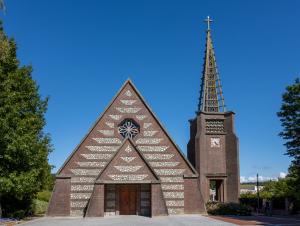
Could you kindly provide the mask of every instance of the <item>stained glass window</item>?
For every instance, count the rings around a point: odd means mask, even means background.
[[[119,133],[125,138],[131,138],[131,139],[135,137],[140,131],[140,126],[132,119],[124,119],[120,124],[118,128]]]

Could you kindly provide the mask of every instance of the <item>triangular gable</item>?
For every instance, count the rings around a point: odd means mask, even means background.
[[[125,180],[126,183],[135,182],[146,182],[144,181],[151,182],[158,181],[159,179],[155,172],[136,148],[130,139],[126,139],[118,150],[104,168],[98,177],[97,182],[117,182],[124,183]]]
[[[197,177],[198,175],[195,170],[176,145],[162,126],[141,95],[134,86],[130,80],[127,80],[107,108],[80,143],[75,149],[58,172],[58,176],[66,176],[71,177],[71,213],[76,213],[79,207],[81,212],[84,209],[90,196],[97,178],[109,161],[119,149],[125,139],[120,130],[127,132],[123,127],[125,121],[132,120],[137,127],[135,130],[135,135],[132,139],[132,144],[144,158],[158,176],[161,183],[164,198],[170,200],[167,204],[169,212],[183,212],[184,184],[183,176]],[[176,209],[176,211],[172,209],[173,201],[180,201],[179,203],[181,210]],[[130,183],[130,180],[124,180],[124,183]]]
[[[150,165],[154,168],[163,166],[180,168],[177,172],[183,172],[188,175],[198,175],[193,167],[173,141],[156,117],[141,95],[134,86],[130,80],[127,80],[112,101],[87,134],[65,162],[58,172],[57,175],[94,176],[98,175],[111,157],[118,148],[122,142],[123,138],[118,132],[118,124],[125,118],[131,118],[140,124],[140,133],[132,140],[138,148],[143,153],[144,157],[150,161]],[[155,163],[160,160],[163,163]]]

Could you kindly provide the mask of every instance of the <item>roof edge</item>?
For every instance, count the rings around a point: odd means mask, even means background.
[[[131,80],[128,78],[119,89],[113,97],[112,99],[104,110],[99,116],[93,124],[89,129],[85,136],[83,137],[77,146],[76,146],[68,157],[63,164],[59,169],[56,174],[57,175],[59,175],[63,169],[71,159],[75,153],[88,136],[105,114],[106,112],[110,107],[118,96],[121,91],[123,90],[127,83],[132,84]]]

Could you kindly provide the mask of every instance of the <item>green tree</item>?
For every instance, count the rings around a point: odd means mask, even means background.
[[[291,196],[290,189],[288,186],[287,181],[287,179],[280,179],[277,181],[270,181],[265,184],[261,192],[261,197],[267,199],[271,200],[275,198],[287,198]]]
[[[282,97],[283,102],[281,108],[281,110],[277,113],[280,118],[282,124],[283,130],[279,135],[288,142],[284,143],[287,148],[287,152],[286,154],[294,158],[293,161],[297,164],[299,164],[300,158],[300,82],[297,78],[294,84],[287,87],[285,92]]]
[[[5,11],[5,7],[4,0],[0,0],[0,9]]]
[[[43,133],[43,128],[45,125],[45,120],[44,115],[47,109],[48,98],[42,99],[38,91],[38,86],[31,76],[32,70],[31,66],[21,66],[17,58],[16,52],[17,48],[14,40],[7,37],[3,30],[2,24],[0,21],[0,214],[9,216],[14,211],[21,209],[27,214],[32,201],[38,191],[45,188],[49,184],[51,167],[48,163],[48,155],[51,150],[50,139],[48,135]]]
[[[286,154],[292,157],[292,162],[290,166],[288,175],[286,179],[289,190],[289,194],[292,194],[293,199],[296,201],[297,209],[300,205],[300,82],[298,77],[293,85],[287,86],[286,91],[281,98],[283,102],[280,111],[277,113],[279,117],[282,124],[283,130],[279,135],[286,141],[285,145],[287,149]]]

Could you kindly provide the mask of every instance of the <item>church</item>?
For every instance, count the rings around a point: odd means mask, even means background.
[[[187,145],[187,158],[181,151],[160,122],[132,81],[127,80],[82,140],[57,172],[53,191],[47,212],[47,216],[70,216],[99,217],[115,215],[136,215],[153,217],[162,215],[183,214],[200,214],[206,212],[205,204],[209,201],[230,202],[238,202],[239,192],[239,157],[238,140],[234,131],[234,113],[226,110],[211,37],[210,18],[206,20],[208,27],[206,33],[206,44],[199,101],[195,117],[189,121],[190,125],[190,139]]]

